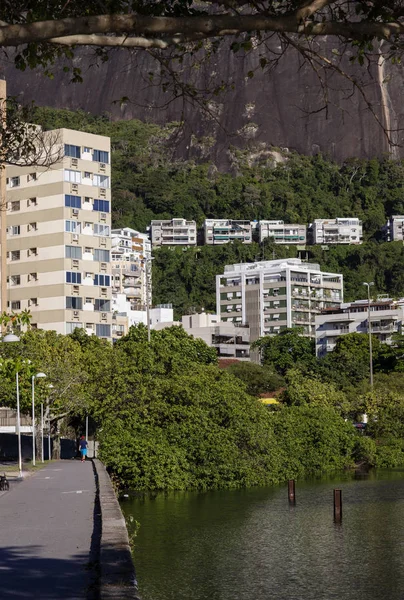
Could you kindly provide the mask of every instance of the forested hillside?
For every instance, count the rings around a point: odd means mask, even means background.
[[[395,296],[404,295],[404,251],[401,243],[380,243],[380,228],[390,215],[404,213],[404,161],[350,159],[340,166],[321,155],[309,157],[287,152],[257,155],[253,165],[247,152],[232,150],[232,171],[227,173],[219,172],[214,164],[172,160],[173,150],[180,134],[174,123],[162,128],[156,125],[134,121],[111,122],[107,117],[96,117],[80,112],[41,108],[37,109],[35,120],[46,128],[67,127],[110,136],[112,141],[113,189],[112,217],[114,227],[127,226],[143,231],[153,218],[183,217],[196,220],[200,226],[205,218],[220,217],[251,219],[282,219],[286,222],[308,223],[315,218],[354,216],[363,219],[365,243],[359,247],[330,247],[327,251],[317,247],[310,249],[310,260],[318,261],[324,269],[343,273],[345,278],[345,299],[364,297],[363,281],[375,280],[377,292]],[[253,244],[246,246],[236,244],[223,247],[201,247],[190,249],[158,249],[153,266],[154,302],[173,302],[178,316],[192,307],[215,310],[215,276],[227,263],[295,255],[296,249],[267,244],[263,247]]]

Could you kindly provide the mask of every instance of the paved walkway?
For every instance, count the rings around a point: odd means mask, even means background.
[[[0,599],[16,599],[89,600],[94,598],[94,570],[90,567],[97,536],[93,536],[94,518],[95,482],[91,461],[83,464],[79,460],[53,462],[22,482],[10,483],[10,491],[0,497]]]

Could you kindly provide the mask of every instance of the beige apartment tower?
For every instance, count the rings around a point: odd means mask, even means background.
[[[66,129],[51,131],[50,139],[55,140],[60,149],[60,160],[49,168],[7,167],[7,254],[8,310],[16,312],[29,309],[32,315],[32,326],[65,334],[71,333],[77,327],[84,328],[88,333],[111,339],[111,193],[110,138]]]

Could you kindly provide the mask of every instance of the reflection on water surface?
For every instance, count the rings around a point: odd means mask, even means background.
[[[126,516],[131,515],[140,525],[134,556],[142,600],[333,600],[402,600],[404,596],[404,470],[380,472],[358,477],[352,473],[337,477],[296,483],[297,504],[291,507],[287,500],[287,486],[242,490],[199,493],[177,493],[154,498],[132,499],[123,502],[122,507]],[[341,488],[343,496],[343,522],[337,525],[333,521],[333,488]]]

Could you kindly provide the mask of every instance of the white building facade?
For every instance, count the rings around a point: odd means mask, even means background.
[[[196,338],[202,339],[208,346],[216,348],[217,352],[219,358],[229,358],[246,361],[250,360],[250,338],[248,326],[231,322],[220,322],[219,316],[205,313],[198,314],[186,315],[182,317],[181,324],[186,332]]]
[[[362,222],[357,218],[338,218],[334,219],[316,219],[309,226],[309,239],[310,243],[323,245],[344,244],[361,244],[363,239],[363,233]]]
[[[369,333],[368,304],[368,300],[362,300],[351,303],[342,304],[338,309],[328,309],[315,317],[316,334],[316,353],[319,358],[335,348],[338,338],[342,335],[350,333]],[[382,343],[391,344],[393,335],[402,331],[404,316],[404,298],[396,302],[388,298],[370,302],[370,326],[372,335],[376,336]]]
[[[13,166],[7,167],[7,255],[8,309],[16,312],[29,309],[32,315],[32,327],[54,330],[62,334],[69,334],[77,327],[84,328],[88,333],[111,339],[111,243],[110,138],[67,129],[50,132],[60,148],[60,160],[49,168],[19,167]]]
[[[174,218],[169,220],[152,220],[150,227],[150,234],[152,245],[153,247],[166,246],[197,246],[197,231],[196,222],[192,220],[188,221],[182,218]]]
[[[303,328],[304,335],[315,338],[315,315],[320,313],[324,308],[338,308],[343,301],[343,278],[341,274],[322,272],[317,264],[304,263],[299,259],[281,259],[277,260],[227,265],[223,274],[216,276],[216,292],[217,312],[220,316],[221,321],[249,325],[251,343],[263,335],[274,335],[286,328],[298,326]]]
[[[243,243],[248,244],[252,242],[252,224],[250,221],[221,219],[206,219],[204,223],[204,243],[207,245],[220,245],[237,240]]]
[[[404,215],[392,215],[388,220],[386,225],[382,229],[384,235],[385,241],[404,241]]]
[[[259,238],[259,242],[261,243],[268,238],[276,244],[295,245],[305,245],[307,240],[307,226],[302,224],[286,224],[281,220],[260,220],[258,224]]]

